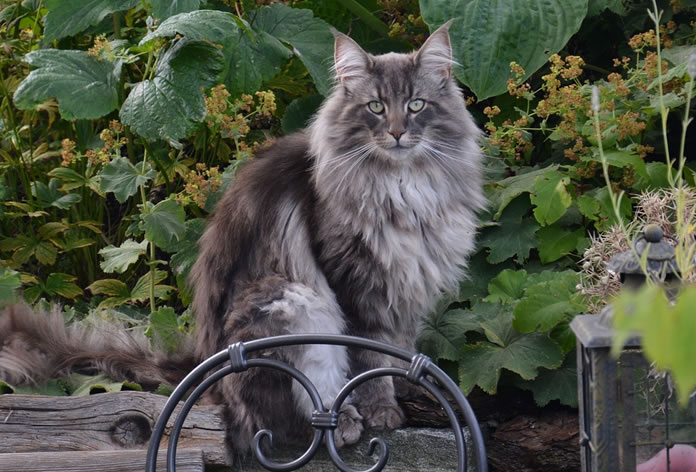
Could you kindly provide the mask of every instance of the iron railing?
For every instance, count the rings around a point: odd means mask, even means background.
[[[467,472],[466,448],[461,425],[453,408],[440,389],[449,393],[460,410],[471,435],[475,459],[480,472],[487,472],[486,452],[482,434],[470,405],[456,384],[425,355],[412,353],[404,349],[368,339],[342,335],[284,335],[234,344],[207,359],[186,376],[169,398],[154,428],[147,453],[146,472],[155,472],[159,446],[169,419],[180,401],[192,387],[197,386],[184,403],[171,429],[167,453],[167,472],[176,472],[175,461],[178,438],[187,415],[197,400],[213,383],[230,374],[242,372],[252,368],[265,367],[285,372],[300,383],[310,396],[315,410],[310,421],[315,430],[312,442],[301,456],[289,462],[274,462],[261,451],[261,442],[264,437],[271,437],[271,431],[259,430],[254,439],[253,454],[262,466],[271,471],[289,471],[296,470],[310,462],[320,447],[324,439],[329,456],[338,469],[344,472],[357,472],[343,461],[336,447],[332,431],[337,427],[339,410],[351,392],[361,384],[373,378],[385,376],[399,376],[423,387],[436,398],[446,413],[454,433],[457,451],[457,472]],[[409,368],[388,367],[378,368],[364,372],[349,381],[338,394],[327,412],[316,388],[302,372],[281,361],[263,358],[247,358],[247,354],[268,349],[303,344],[339,345],[380,352],[411,363]],[[382,438],[374,438],[370,441],[369,456],[379,449],[379,456],[375,464],[362,472],[375,472],[383,470],[389,458],[389,447]],[[219,368],[207,377],[208,371]]]

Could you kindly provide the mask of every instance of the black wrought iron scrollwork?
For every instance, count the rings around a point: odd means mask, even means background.
[[[311,423],[315,430],[313,440],[305,452],[292,461],[281,463],[270,460],[262,451],[261,443],[265,438],[272,443],[272,431],[260,430],[254,438],[253,453],[261,465],[272,471],[289,471],[296,470],[310,462],[324,441],[330,458],[339,470],[346,472],[358,472],[343,461],[336,446],[333,431],[337,428],[340,409],[353,390],[363,383],[377,377],[398,376],[423,387],[438,400],[448,417],[454,433],[458,457],[456,471],[466,472],[467,461],[464,437],[457,415],[441,390],[447,391],[453,398],[462,414],[471,434],[475,459],[480,472],[488,472],[486,454],[482,434],[470,405],[455,383],[425,355],[412,353],[403,349],[372,340],[342,335],[284,335],[235,344],[209,358],[187,375],[170,396],[153,430],[146,461],[146,472],[155,472],[158,450],[166,426],[177,405],[191,388],[196,387],[184,403],[172,427],[167,453],[167,472],[176,472],[175,458],[178,439],[186,417],[197,400],[210,386],[225,376],[254,368],[269,368],[285,372],[298,382],[310,396],[314,408]],[[263,358],[247,358],[247,354],[268,349],[304,344],[318,344],[339,345],[376,351],[410,362],[408,369],[396,367],[383,367],[364,372],[349,381],[340,391],[327,412],[317,389],[301,371],[281,361]],[[370,442],[368,456],[379,450],[377,461],[370,467],[362,472],[377,472],[383,470],[388,461],[390,452],[387,443],[381,438],[373,438]],[[207,373],[215,368],[219,369],[206,377]]]

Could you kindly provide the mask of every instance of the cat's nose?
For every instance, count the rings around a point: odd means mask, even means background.
[[[387,132],[391,135],[398,141],[406,132],[406,130],[404,129],[391,129]]]

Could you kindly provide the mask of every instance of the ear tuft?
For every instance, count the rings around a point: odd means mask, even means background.
[[[369,56],[356,42],[346,35],[335,30],[333,32],[335,38],[334,59],[334,68],[337,80],[342,83],[352,79],[365,76],[370,63]]]
[[[445,79],[451,77],[451,67],[454,62],[452,56],[452,51],[449,34],[449,29],[453,20],[449,20],[432,33],[417,53],[416,58],[417,63],[424,68],[435,72],[439,72]]]

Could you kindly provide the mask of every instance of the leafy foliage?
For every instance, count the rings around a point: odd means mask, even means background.
[[[687,59],[694,51],[694,2],[666,5],[660,39],[666,61],[660,72],[655,53],[657,42],[644,13],[649,0],[626,2],[615,0],[440,0],[359,2],[364,8],[346,8],[347,2],[236,2],[234,11],[222,2],[176,1],[51,0],[44,2],[14,2],[0,11],[3,24],[0,102],[0,304],[13,299],[18,290],[30,302],[61,301],[74,318],[105,316],[145,328],[155,346],[172,350],[190,326],[188,275],[205,220],[238,168],[267,137],[303,128],[331,87],[332,27],[348,33],[370,52],[407,51],[421,44],[430,30],[450,19],[456,77],[476,96],[469,108],[486,130],[483,146],[487,155],[489,213],[482,215],[478,245],[458,294],[443,303],[426,322],[419,346],[436,360],[457,365],[458,380],[465,392],[476,386],[493,393],[502,381],[531,390],[540,406],[554,400],[574,404],[573,337],[567,323],[587,306],[576,290],[578,263],[591,235],[632,216],[632,194],[669,185],[671,168],[663,157],[676,140],[661,138],[662,125],[675,134],[681,124],[663,119],[661,108],[686,109]],[[46,390],[63,395],[132,387],[96,378],[43,385]],[[596,138],[590,99],[592,84],[601,87],[600,136]],[[667,363],[681,361],[662,346],[649,351]],[[612,208],[611,192],[624,191],[618,217]],[[601,175],[601,144],[611,183],[609,188]],[[695,183],[690,161],[683,175],[691,186]],[[0,382],[0,390],[21,391]]]

